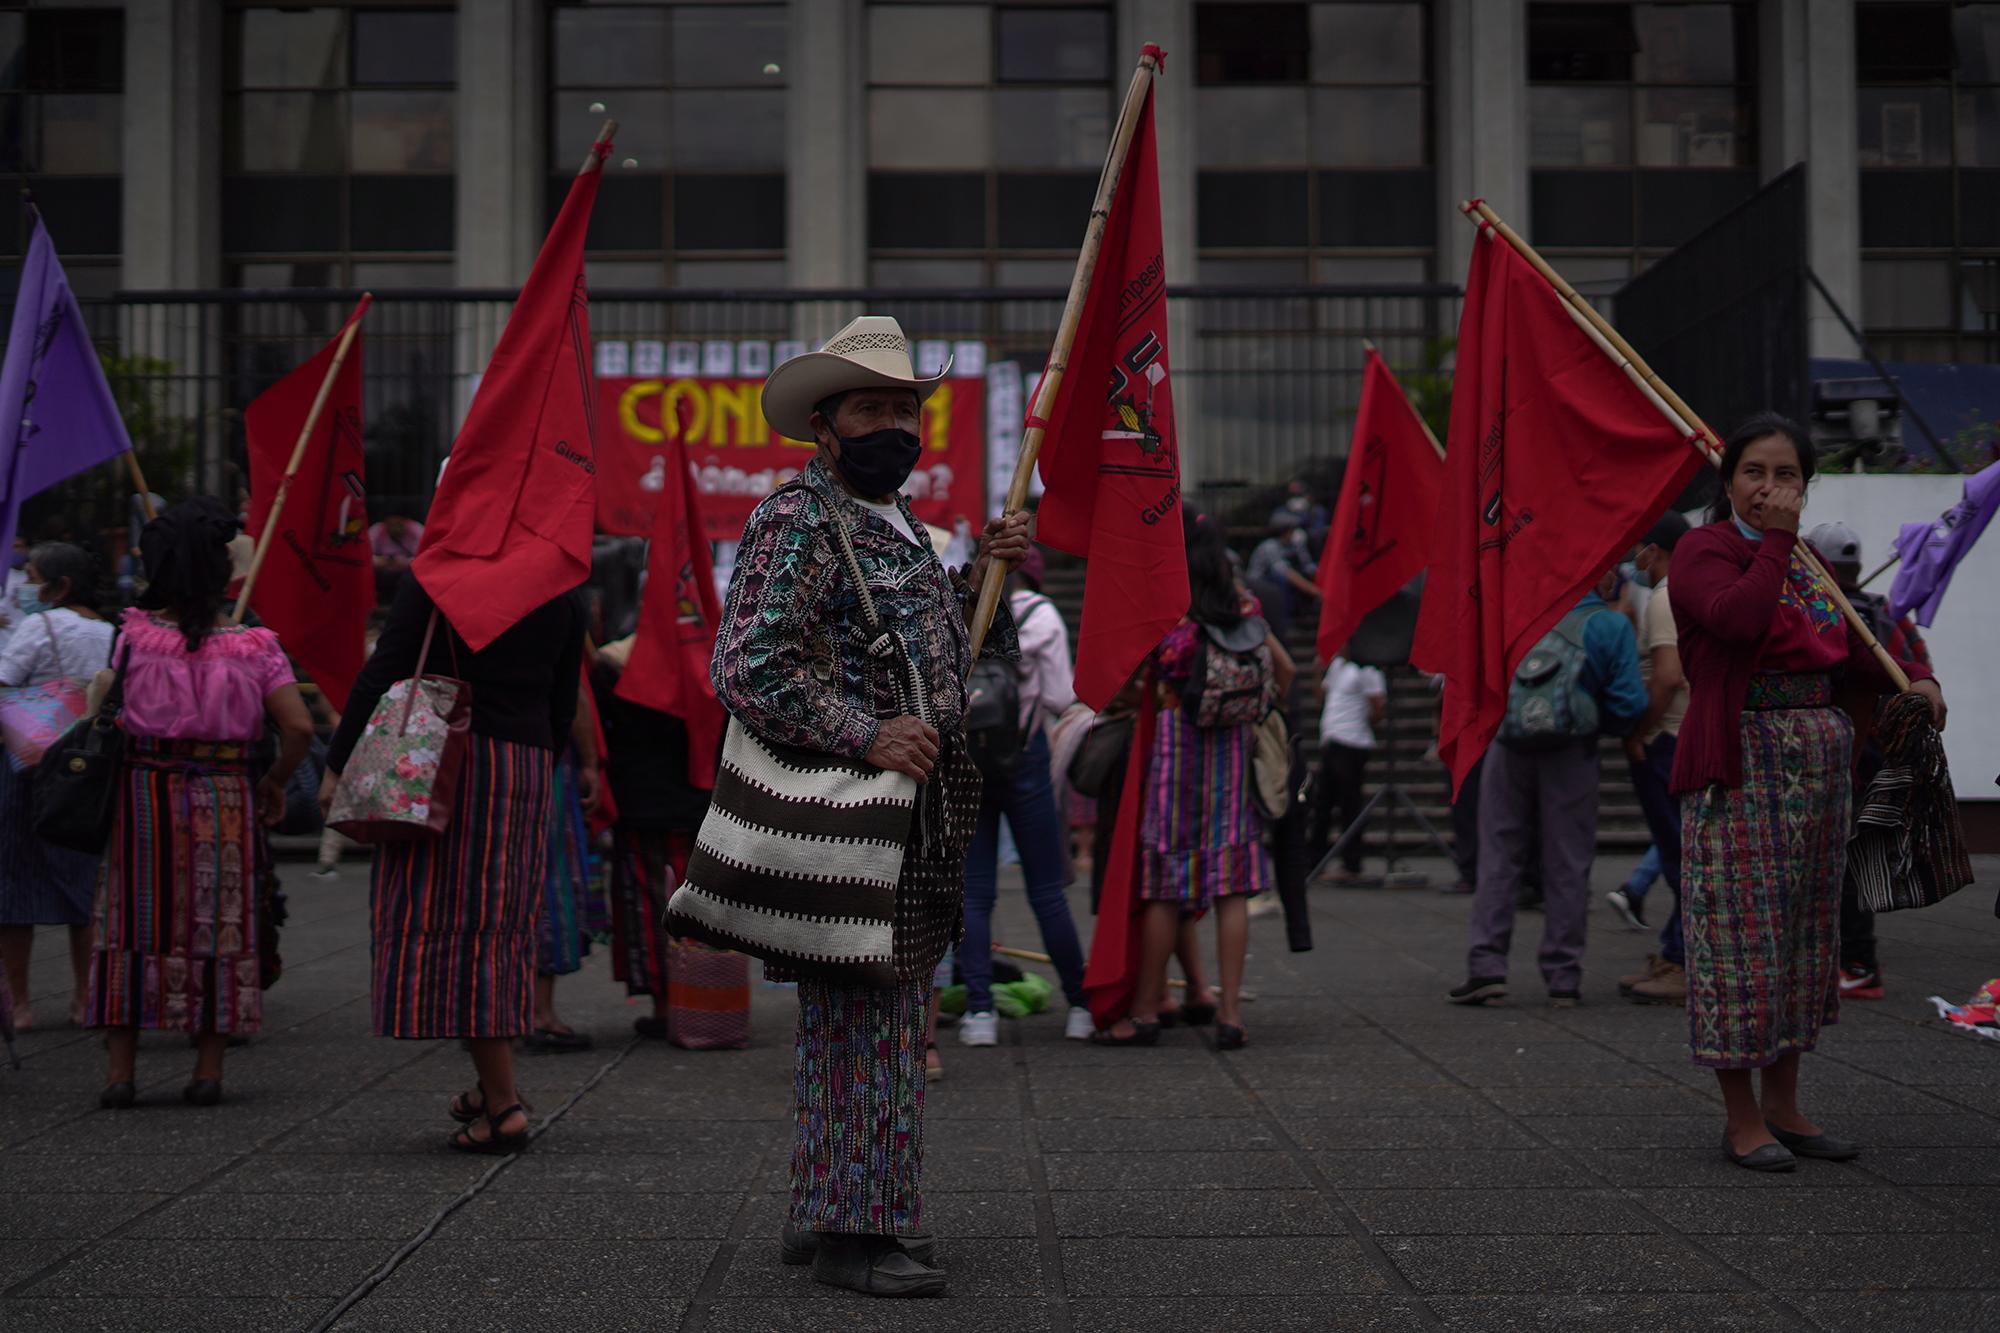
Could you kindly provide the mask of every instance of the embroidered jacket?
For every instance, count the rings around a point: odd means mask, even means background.
[[[925,680],[939,727],[948,738],[961,731],[971,657],[963,571],[948,571],[927,544],[921,548],[842,492],[823,462],[815,457],[795,484],[761,501],[746,524],[716,639],[710,674],[719,698],[731,714],[767,741],[858,758],[871,748],[882,720],[899,715],[895,659],[871,657],[866,621],[829,521],[844,522],[882,622],[898,631]],[[1003,598],[981,655],[1019,658],[1014,623]],[[906,499],[898,496],[898,507],[914,533],[925,533]]]

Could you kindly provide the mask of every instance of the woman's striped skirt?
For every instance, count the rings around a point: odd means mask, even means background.
[[[584,911],[590,894],[588,832],[578,789],[573,755],[566,755],[555,767],[544,899],[538,923],[536,971],[543,975],[566,975],[579,970],[588,948]]]
[[[100,874],[94,908],[95,942],[88,978],[87,1025],[248,1035],[260,1029],[262,993],[258,949],[258,874],[254,804],[246,746],[132,736],[118,787],[112,833]]]
[[[33,833],[32,773],[16,773],[10,764],[0,758],[0,926],[31,925],[85,925],[91,920],[101,857],[57,847]]]
[[[694,839],[692,833],[633,829],[622,824],[614,831],[612,878],[612,971],[614,979],[625,982],[628,995],[667,996],[667,937],[661,921],[665,905],[684,875]]]
[[[1683,796],[1682,914],[1686,943],[1691,1057],[1696,1065],[1725,1069],[1765,1068],[1786,1055],[1814,1049],[1821,1026],[1838,1020],[1839,905],[1850,822],[1851,723],[1843,712],[1828,706],[1747,709],[1742,713],[1743,785],[1733,789],[1717,784]]]
[[[1147,771],[1140,816],[1141,877],[1137,895],[1143,900],[1174,900],[1201,908],[1216,898],[1258,893],[1275,887],[1273,864],[1263,841],[1264,821],[1253,800],[1255,735],[1250,725],[1201,728],[1180,708],[1160,712]]]
[[[926,1042],[932,986],[929,979],[882,988],[840,985],[811,979],[800,979],[795,1074],[796,1122],[790,1177],[790,1221],[802,1229],[848,1234],[914,1234],[920,1225]]]
[[[551,821],[553,754],[543,748],[473,735],[451,824],[440,839],[387,843],[378,848],[371,887],[374,1031],[378,1035],[412,1039],[513,1037],[531,1029],[537,918],[544,892]]]

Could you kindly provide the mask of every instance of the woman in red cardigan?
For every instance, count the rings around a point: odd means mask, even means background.
[[[1803,432],[1786,418],[1764,413],[1743,424],[1726,442],[1715,519],[1676,544],[1668,583],[1690,695],[1671,780],[1683,807],[1683,899],[1692,1059],[1716,1070],[1728,1116],[1722,1151],[1735,1163],[1759,1171],[1790,1171],[1800,1156],[1846,1161],[1859,1151],[1809,1120],[1798,1105],[1799,1055],[1814,1048],[1821,1025],[1837,1020],[1838,915],[1849,826],[1852,727],[1833,699],[1836,679],[1893,689],[1885,670],[1847,627],[1835,602],[1806,569],[1797,533],[1814,454]],[[1903,668],[1943,722],[1943,697],[1926,666],[1903,662]],[[1753,1088],[1751,1071],[1762,1069],[1761,1089]]]

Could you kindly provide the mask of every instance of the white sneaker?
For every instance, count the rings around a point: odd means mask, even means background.
[[[1088,1041],[1095,1030],[1094,1018],[1086,1007],[1076,1006],[1069,1009],[1064,1035],[1066,1039],[1076,1041]]]
[[[992,1047],[998,1044],[998,1017],[993,1011],[965,1014],[960,1024],[958,1038],[960,1044],[969,1047]]]

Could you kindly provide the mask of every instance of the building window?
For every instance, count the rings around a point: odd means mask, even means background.
[[[246,287],[449,286],[455,238],[456,15],[450,8],[236,5],[226,14],[223,170],[223,253],[233,283]]]
[[[1613,289],[1656,257],[1684,242],[1758,189],[1755,96],[1756,5],[1697,1],[1677,4],[1537,3],[1528,4],[1531,204],[1535,242],[1550,253],[1572,257],[1563,272],[1574,282]]]
[[[1431,119],[1429,5],[1409,0],[1368,3],[1199,3],[1194,6],[1196,52],[1197,228],[1202,282],[1284,285],[1429,280],[1437,226]]]
[[[589,281],[596,288],[741,288],[782,286],[785,278],[786,221],[785,116],[786,7],[781,4],[563,5],[552,10],[547,201],[553,219],[587,150],[606,115],[619,120],[618,142],[607,165],[588,239]]]
[[[1113,123],[1113,10],[1105,5],[874,4],[867,10],[868,232],[871,283],[903,287],[1060,287],[1066,284],[1083,235]]]
[[[1861,194],[1862,306],[1871,343],[1886,359],[1991,361],[2000,358],[2000,4],[1863,3],[1856,6],[1857,128]]]
[[[0,176],[29,186],[73,283],[86,295],[108,294],[119,285],[118,261],[122,248],[122,162],[124,19],[121,9],[28,8],[0,8]],[[9,206],[0,225],[0,246],[9,257],[20,255],[26,235],[22,209]]]

